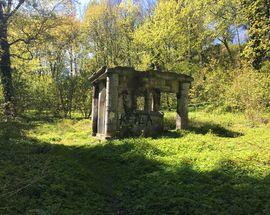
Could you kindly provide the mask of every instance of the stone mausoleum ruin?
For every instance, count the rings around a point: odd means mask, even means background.
[[[145,135],[146,136],[153,136],[163,131],[164,127],[164,114],[160,111],[161,93],[175,93],[177,100],[176,129],[185,129],[188,125],[188,92],[193,78],[184,74],[178,74],[170,72],[162,72],[153,70],[149,71],[137,71],[129,67],[119,67],[111,68],[103,67],[91,76],[90,80],[93,85],[92,118],[92,135],[100,138],[104,138]],[[139,109],[138,105],[139,101],[143,101],[143,106]]]

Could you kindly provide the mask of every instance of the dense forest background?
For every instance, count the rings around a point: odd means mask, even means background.
[[[70,1],[17,0],[19,1],[0,0],[0,69],[1,73],[0,110],[0,117],[7,119],[19,116],[29,111],[39,114],[52,114],[58,117],[70,117],[79,113],[88,118],[91,114],[91,86],[87,78],[99,68],[105,65],[110,66],[132,66],[139,70],[153,69],[188,74],[195,78],[190,96],[192,106],[204,106],[211,110],[216,109],[223,111],[240,111],[245,112],[246,116],[254,120],[263,120],[262,113],[270,109],[270,2],[266,0],[187,0],[171,1],[167,0],[151,1],[90,1],[82,17],[78,17],[76,8],[77,2]],[[174,108],[174,98],[166,94],[163,98],[164,109]]]

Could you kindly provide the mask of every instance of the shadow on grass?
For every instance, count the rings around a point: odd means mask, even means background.
[[[177,167],[167,165],[155,158],[167,155],[142,139],[125,139],[121,141],[110,142],[87,146],[75,147],[60,145],[56,145],[29,138],[25,135],[24,131],[31,128],[22,123],[8,125],[4,123],[0,126],[6,130],[0,134],[0,214],[7,214],[247,214],[266,214],[270,212],[270,180],[269,176],[259,179],[248,176],[249,172],[230,160],[221,161],[215,170],[206,172],[196,171],[191,161],[180,160]],[[6,135],[11,132],[12,136]]]
[[[241,136],[243,136],[243,134],[239,132],[233,131],[222,126],[218,124],[208,122],[194,121],[195,120],[191,121],[190,126],[188,130],[189,130],[197,134],[206,134],[210,132],[211,132],[217,136],[222,137],[235,138]]]
[[[155,139],[162,138],[178,138],[183,137],[183,134],[175,130],[165,130],[165,131],[158,135],[154,137]]]
[[[186,130],[193,132],[197,134],[202,134],[204,135],[210,132],[211,132],[217,136],[221,137],[234,138],[238,137],[243,136],[243,133],[233,131],[221,125],[210,122],[204,122],[195,120],[191,120],[189,124],[190,124],[188,129]],[[175,118],[172,117],[170,118],[165,119],[164,125],[165,129],[169,132],[165,132],[164,134],[166,137],[170,137],[174,138],[181,137],[182,135],[176,131],[171,131],[175,129]]]

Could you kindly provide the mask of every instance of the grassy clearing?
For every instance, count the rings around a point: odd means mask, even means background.
[[[243,115],[212,113],[199,111],[190,113],[192,122],[191,127],[188,131],[170,131],[157,138],[140,138],[117,140],[106,142],[98,141],[90,136],[90,120],[58,120],[52,121],[28,118],[11,124],[5,123],[0,123],[0,214],[134,214],[270,214],[270,124],[255,124],[246,120]],[[166,113],[166,123],[168,128],[172,128],[173,113]]]

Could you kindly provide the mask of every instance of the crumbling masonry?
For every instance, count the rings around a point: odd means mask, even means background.
[[[129,67],[119,67],[111,68],[103,67],[91,76],[90,80],[93,85],[92,118],[92,135],[102,138],[145,135],[146,136],[153,136],[163,131],[163,123],[164,117],[162,112],[160,112],[160,98],[162,92],[171,93],[175,93],[177,98],[176,129],[185,129],[188,125],[188,94],[191,82],[194,81],[192,77],[183,74],[179,74],[168,72],[162,72],[153,70],[149,71],[137,71]],[[139,98],[142,98],[144,103],[143,108],[139,111],[138,104]]]

